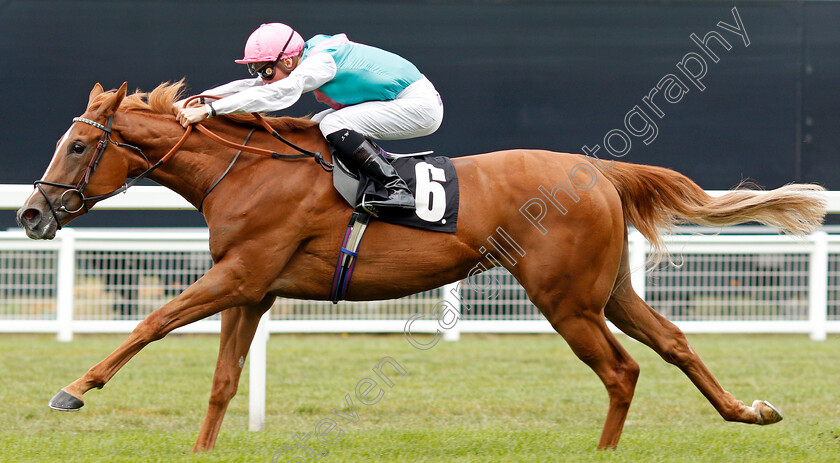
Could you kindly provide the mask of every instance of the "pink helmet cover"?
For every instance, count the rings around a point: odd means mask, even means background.
[[[243,64],[259,62],[271,62],[277,60],[279,54],[283,51],[282,59],[298,55],[304,49],[304,39],[289,26],[281,23],[263,24],[250,35],[246,43],[243,58],[235,61],[236,63]]]

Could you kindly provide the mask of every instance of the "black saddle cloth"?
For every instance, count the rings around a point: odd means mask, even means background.
[[[415,198],[416,211],[405,211],[386,209],[379,210],[379,221],[428,230],[452,233],[456,232],[459,203],[459,190],[457,174],[452,161],[444,156],[427,155],[414,157],[404,157],[393,159],[391,163],[408,186]],[[356,195],[356,204],[360,206],[365,198],[387,199],[387,190],[381,185],[359,172],[359,188]]]

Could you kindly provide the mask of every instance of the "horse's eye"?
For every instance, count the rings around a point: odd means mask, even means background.
[[[70,152],[74,154],[82,154],[85,150],[86,149],[85,145],[84,145],[80,143],[73,143],[70,149]]]

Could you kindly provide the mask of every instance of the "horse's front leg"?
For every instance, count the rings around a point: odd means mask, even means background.
[[[244,363],[262,314],[272,306],[275,296],[267,296],[259,305],[247,307],[238,307],[226,310],[222,314],[222,326],[220,340],[220,349],[212,387],[208,410],[193,450],[197,452],[212,449],[215,444],[226,410],[231,399],[235,396]]]
[[[265,296],[266,290],[262,283],[246,281],[244,272],[234,264],[227,264],[224,259],[209,270],[206,274],[169,303],[151,313],[137,326],[126,340],[111,354],[88,370],[82,377],[65,387],[50,401],[50,408],[66,411],[74,411],[84,406],[82,395],[92,388],[101,388],[113,377],[116,372],[149,343],[162,338],[171,331],[231,307],[258,304]],[[236,262],[237,258],[229,261]]]

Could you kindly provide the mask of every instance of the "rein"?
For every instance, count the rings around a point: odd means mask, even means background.
[[[242,152],[241,148],[236,154],[230,163],[227,168],[217,180],[208,189],[204,194],[197,208],[199,212],[202,212],[204,202],[209,195],[215,188],[226,176],[230,171],[238,159]],[[242,145],[247,145],[247,144],[254,132],[255,132],[256,128],[252,128],[248,135],[246,137]]]
[[[327,172],[331,172],[334,166],[324,159],[323,155],[319,152],[314,152],[301,147],[291,142],[285,138],[276,130],[258,113],[251,113],[257,122],[270,134],[285,144],[301,153],[296,155],[283,154],[270,150],[253,147],[247,147],[225,139],[215,134],[200,123],[195,124],[196,128],[208,137],[221,144],[235,149],[239,149],[257,154],[266,155],[276,159],[286,159],[290,160],[311,157]],[[222,97],[211,95],[197,95],[187,99],[184,104],[185,106],[195,99],[221,99]]]
[[[305,149],[287,140],[260,115],[256,113],[251,113],[259,124],[273,136],[302,154],[284,154],[262,148],[245,146],[255,129],[252,129],[242,145],[222,138],[200,123],[188,126],[180,139],[159,161],[152,165],[142,149],[136,146],[111,140],[114,115],[109,116],[106,125],[81,117],[73,118],[73,122],[79,122],[91,125],[103,131],[103,134],[96,146],[96,150],[82,177],[76,185],[65,184],[41,180],[35,181],[34,185],[45,199],[60,231],[62,227],[57,212],[73,214],[82,210],[89,211],[88,203],[100,201],[124,192],[148,176],[174,155],[183,146],[194,127],[213,140],[225,146],[240,150],[225,171],[203,196],[198,207],[200,212],[205,199],[227,174],[243,151],[269,156],[275,159],[285,159],[290,160],[308,158],[313,158],[326,172],[333,171],[333,165],[324,159],[323,154]],[[146,162],[147,169],[117,189],[109,193],[88,197],[83,195],[92,175],[96,171],[109,143],[119,147],[130,149],[140,154]],[[41,185],[46,185],[65,189],[59,200],[59,207],[55,208]],[[218,99],[222,97],[208,95],[196,95],[185,100],[184,107],[196,98],[211,98]],[[75,196],[80,204],[77,208],[72,208],[68,206]]]

